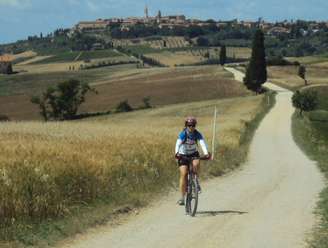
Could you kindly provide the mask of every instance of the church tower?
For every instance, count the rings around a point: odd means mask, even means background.
[[[157,19],[156,19],[158,24],[162,22],[161,21],[162,15],[160,10],[159,10],[157,15]]]
[[[145,11],[145,18],[148,19],[149,17],[148,11],[148,7],[146,4],[145,8],[144,13]]]

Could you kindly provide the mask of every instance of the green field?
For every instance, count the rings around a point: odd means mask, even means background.
[[[128,50],[132,52],[133,53],[142,54],[155,53],[163,51],[160,49],[153,48],[149,46],[145,45],[141,45],[139,46],[128,46],[124,47],[126,51],[127,50],[128,52]]]
[[[87,51],[81,52],[81,56],[77,59],[80,60],[91,59],[95,59],[113,57],[120,56],[121,54],[111,49],[107,50],[103,50]],[[80,52],[76,51],[74,52],[66,52],[60,53],[52,57],[33,63],[34,64],[54,63],[63,62],[71,62],[73,61],[79,56]]]
[[[69,79],[74,78],[86,83],[92,83],[99,80],[105,80],[109,78],[116,72],[125,71],[131,69],[135,69],[136,65],[132,64],[130,65],[121,65],[108,67],[104,67],[96,69],[90,70],[71,71],[61,72],[37,73],[18,74],[8,75],[0,75],[0,96],[4,96],[22,94],[38,94],[43,91],[48,87],[62,81]]]

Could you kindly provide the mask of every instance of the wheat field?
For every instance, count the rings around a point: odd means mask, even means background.
[[[174,158],[174,147],[177,135],[181,131],[184,117],[188,115],[196,115],[199,119],[199,129],[207,139],[208,144],[211,144],[212,115],[214,106],[218,107],[217,153],[219,151],[217,162],[219,167],[222,152],[238,148],[241,136],[248,122],[253,118],[260,109],[263,96],[253,96],[243,98],[187,104],[180,104],[151,110],[139,111],[131,113],[93,119],[86,121],[52,123],[30,122],[4,123],[0,126],[0,194],[0,216],[2,220],[2,227],[26,219],[40,220],[68,215],[72,207],[81,204],[87,204],[99,199],[108,199],[112,201],[120,201],[129,194],[149,190],[150,186],[158,185],[162,186],[172,182],[177,172]]]
[[[268,66],[268,72],[269,80],[282,86],[287,87],[292,89],[296,89],[304,86],[304,80],[298,76],[298,66]],[[327,76],[328,76],[327,68],[324,63],[315,64],[306,66],[306,78],[309,85],[320,84],[328,84]]]

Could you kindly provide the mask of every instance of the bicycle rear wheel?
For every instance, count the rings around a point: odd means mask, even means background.
[[[198,202],[198,184],[196,179],[195,178],[191,180],[188,180],[188,190],[186,196],[186,207],[185,205],[186,210],[186,214],[188,214],[193,217],[195,216],[197,210]]]

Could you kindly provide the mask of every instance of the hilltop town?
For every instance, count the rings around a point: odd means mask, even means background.
[[[83,32],[95,32],[104,31],[114,25],[119,25],[121,31],[128,31],[133,27],[139,24],[142,24],[146,26],[156,26],[160,29],[169,28],[167,29],[182,28],[187,28],[193,26],[206,27],[215,25],[218,28],[224,28],[228,26],[234,28],[260,28],[268,34],[271,35],[287,34],[291,32],[292,26],[294,25],[294,21],[289,21],[285,20],[280,22],[273,23],[267,22],[260,18],[256,21],[245,21],[236,19],[228,21],[216,21],[212,19],[207,20],[189,19],[184,15],[171,15],[163,16],[161,11],[159,10],[156,16],[150,16],[148,7],[146,6],[144,10],[144,17],[111,18],[107,19],[98,19],[94,21],[81,21],[72,28],[70,34],[78,31]],[[304,29],[300,30],[303,35],[306,35],[310,32],[316,33],[323,28],[328,28],[328,22],[309,22],[309,30]]]
[[[59,28],[50,33],[30,36],[25,40],[20,40],[15,43],[0,45],[0,54],[9,54],[9,57],[0,57],[0,73],[12,73],[11,61],[15,64],[36,56],[61,56],[65,59],[73,57],[74,62],[80,60],[82,52],[86,62],[93,58],[87,53],[96,50],[107,50],[111,53],[118,51],[130,58],[142,59],[146,64],[161,65],[181,65],[193,63],[206,63],[201,59],[195,59],[195,54],[200,54],[200,58],[204,58],[209,63],[217,63],[216,56],[221,46],[231,47],[230,51],[237,49],[245,50],[251,48],[251,41],[256,29],[261,29],[265,36],[266,55],[274,59],[278,57],[297,57],[323,54],[328,52],[327,40],[328,32],[328,21],[287,20],[274,22],[268,22],[261,18],[255,21],[235,20],[203,20],[188,18],[184,14],[166,15],[159,9],[155,15],[151,15],[146,5],[143,17],[112,17],[87,21],[80,21],[71,28]],[[174,53],[178,51],[187,53],[191,53],[191,60],[180,59],[167,62],[164,55],[160,57],[156,55],[164,51]],[[230,61],[236,61],[236,52],[231,52]],[[33,54],[17,57],[13,56],[29,51]],[[212,55],[210,49],[214,50]],[[246,59],[247,55],[241,58]],[[105,55],[96,55],[101,57]]]

